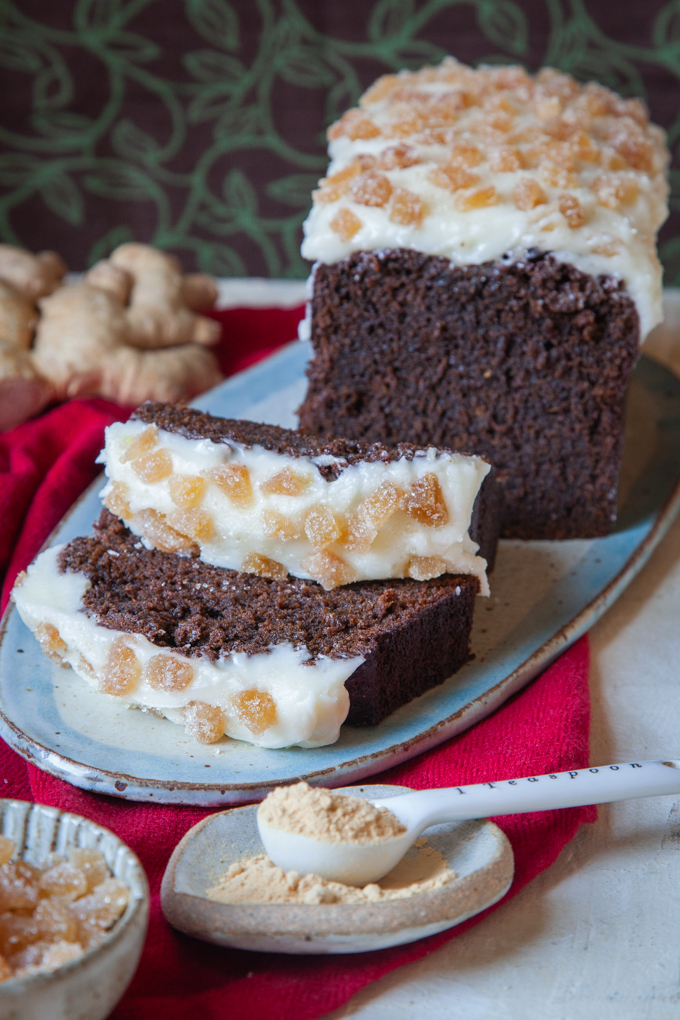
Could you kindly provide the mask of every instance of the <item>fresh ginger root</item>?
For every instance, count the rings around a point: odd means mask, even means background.
[[[127,404],[137,404],[149,399],[167,402],[187,400],[222,380],[216,359],[205,347],[219,339],[220,325],[199,313],[214,305],[217,293],[213,280],[201,274],[183,275],[178,260],[144,244],[124,244],[86,273],[81,284],[61,284],[67,268],[59,256],[51,252],[32,253],[7,245],[0,245],[0,431],[11,428],[42,409],[50,399],[62,399],[82,395],[96,395]]]
[[[170,402],[187,399],[217,384],[222,378],[214,356],[203,347],[195,344],[185,344],[158,350],[140,350],[134,344],[126,308],[112,288],[101,289],[88,282],[63,286],[39,302],[41,314],[33,356],[39,371],[51,380],[60,399],[85,395],[97,395],[126,404],[137,404],[149,399]]]
[[[168,347],[188,343],[211,345],[220,337],[219,323],[197,313],[214,305],[217,295],[216,287],[210,278],[202,274],[191,274],[184,276],[177,260],[156,249],[140,243],[127,243],[116,249],[109,259],[96,264],[85,276],[86,283],[119,293],[124,303],[128,297],[123,297],[128,287],[129,303],[126,312],[129,329],[129,342],[140,348]]]
[[[36,300],[58,288],[67,268],[57,253],[45,251],[35,255],[25,250],[8,245],[0,245],[0,432],[12,428],[43,409],[53,396],[52,386],[36,369],[29,352],[39,316]]]

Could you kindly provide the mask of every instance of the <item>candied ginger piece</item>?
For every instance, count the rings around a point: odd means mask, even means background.
[[[257,553],[248,553],[241,564],[241,571],[275,579],[284,579],[289,575],[286,567],[274,560],[270,558]]]
[[[392,193],[392,186],[389,180],[384,174],[374,170],[368,170],[353,179],[349,187],[349,191],[354,201],[360,204],[371,207],[382,207],[388,203]]]
[[[330,141],[346,135],[350,140],[367,139],[376,137],[380,134],[380,130],[366,114],[357,109],[349,109],[340,119],[328,129],[327,136]]]
[[[181,509],[190,509],[196,507],[203,499],[206,487],[206,482],[204,478],[187,475],[171,475],[169,482],[169,490],[172,501]]]
[[[61,637],[57,628],[53,625],[47,622],[43,622],[38,624],[34,632],[44,654],[53,661],[58,663],[62,663],[63,657],[67,651],[68,647]]]
[[[547,197],[542,187],[533,179],[529,177],[525,177],[518,182],[513,189],[512,194],[513,201],[516,207],[523,211],[528,211],[539,205],[547,203]]]
[[[278,718],[275,701],[269,693],[256,690],[247,690],[240,692],[232,701],[238,720],[243,723],[250,732],[257,736],[272,726],[276,725]]]
[[[362,221],[349,209],[345,208],[341,208],[331,221],[329,225],[334,232],[338,234],[341,240],[346,243],[351,240],[363,225]]]
[[[0,955],[0,982],[7,980],[13,976],[13,972],[11,967],[8,961],[4,955]]]
[[[86,878],[82,871],[71,862],[63,862],[55,865],[42,872],[39,882],[40,895],[50,897],[59,897],[69,899],[74,899],[87,893],[88,889]]]
[[[603,174],[594,179],[591,186],[599,204],[612,209],[617,209],[621,206],[631,203],[637,198],[639,191],[637,183],[633,177],[616,174]]]
[[[379,154],[377,164],[380,169],[385,170],[391,170],[401,168],[406,168],[415,165],[420,161],[418,153],[414,147],[405,143],[401,143],[385,149]]]
[[[558,197],[558,206],[560,211],[567,221],[568,225],[573,229],[583,226],[586,220],[585,213],[581,204],[578,198],[569,194],[563,194]]]
[[[299,538],[301,534],[301,529],[298,523],[285,515],[275,510],[266,508],[262,512],[262,517],[263,531],[266,537],[276,538],[282,541],[290,541]]]
[[[447,524],[449,520],[449,512],[437,476],[430,472],[415,481],[400,502],[400,508],[419,523],[428,527],[438,527]]]
[[[125,483],[119,482],[113,482],[107,495],[102,501],[104,506],[112,513],[116,516],[125,520],[129,519],[132,515],[131,509],[129,503],[129,488]]]
[[[150,425],[135,437],[123,453],[120,458],[121,463],[126,463],[134,460],[148,453],[157,445],[158,439],[158,431],[155,425]]]
[[[395,74],[386,74],[377,79],[364,94],[360,101],[362,107],[377,103],[388,97],[395,89],[399,87],[399,77]]]
[[[363,500],[359,505],[349,523],[348,535],[345,544],[350,551],[366,552],[370,548],[380,529],[399,507],[403,492],[391,482],[387,481],[380,484],[375,491]]]
[[[326,590],[331,590],[340,585],[349,584],[357,578],[352,568],[339,556],[328,550],[321,550],[305,558],[301,563],[302,569],[307,573]]]
[[[143,670],[143,678],[153,690],[168,692],[177,692],[183,690],[190,685],[194,678],[194,670],[191,664],[168,654],[158,654],[150,658]]]
[[[304,530],[307,537],[315,549],[321,549],[340,539],[342,534],[342,529],[331,510],[323,504],[315,504],[309,510],[305,519]]]
[[[490,169],[495,172],[513,172],[522,169],[522,162],[520,150],[510,146],[503,146],[491,151],[489,158]]]
[[[6,864],[9,862],[16,852],[16,845],[13,840],[5,836],[0,836],[0,865]]]
[[[469,168],[479,165],[483,161],[484,156],[481,150],[476,146],[468,144],[460,143],[452,146],[449,151],[449,159],[451,164],[458,164],[461,166]]]
[[[62,966],[76,959],[83,954],[84,950],[80,942],[59,940],[49,945],[44,951],[40,964],[40,969],[50,971]]]
[[[234,463],[227,463],[211,469],[207,472],[207,476],[231,501],[238,509],[243,510],[248,509],[253,503],[253,491],[250,476],[248,469],[244,464]]]
[[[74,847],[69,852],[69,859],[71,864],[82,872],[89,892],[111,875],[102,852],[96,848]]]
[[[29,945],[38,941],[41,937],[33,914],[2,912],[0,916],[0,953],[6,956],[19,952]]]
[[[37,939],[49,941],[63,940],[69,942],[76,942],[78,934],[78,928],[68,902],[61,900],[57,894],[41,900],[34,912],[32,917],[37,935]]]
[[[181,535],[187,536],[197,542],[209,542],[214,536],[214,525],[212,517],[208,512],[198,509],[189,509],[185,510],[177,510],[168,515],[168,525]]]
[[[183,713],[186,734],[199,743],[208,744],[216,742],[224,735],[225,727],[225,721],[224,714],[221,709],[201,701],[192,701],[184,708]]]
[[[428,179],[437,186],[450,191],[471,187],[478,183],[480,179],[478,175],[471,172],[464,167],[454,164],[436,167],[428,173]]]
[[[549,187],[561,188],[576,187],[578,184],[577,176],[567,167],[561,165],[553,159],[548,159],[542,158],[539,164],[539,170],[542,181]]]
[[[151,484],[163,480],[171,475],[173,466],[170,453],[164,449],[159,449],[134,460],[131,466],[136,475],[147,484]]]
[[[138,685],[141,674],[141,666],[133,649],[129,646],[124,638],[117,636],[113,641],[110,647],[105,666],[99,681],[99,691],[116,696],[124,696],[130,694]]]
[[[39,898],[38,886],[39,872],[22,860],[14,860],[0,866],[0,912],[15,910],[31,910],[36,906]]]
[[[164,515],[153,509],[145,509],[134,515],[133,523],[141,532],[143,537],[149,541],[153,547],[165,552],[180,553],[197,556],[199,552],[198,546],[186,535],[179,532],[169,525]]]
[[[395,187],[390,206],[389,217],[391,221],[404,226],[420,226],[425,213],[425,204],[416,194],[407,189]]]
[[[488,186],[471,190],[462,191],[456,194],[454,198],[454,206],[460,211],[470,211],[474,209],[487,207],[495,205],[498,201],[498,197],[494,186]]]
[[[123,882],[114,878],[107,878],[89,893],[69,905],[70,912],[77,925],[77,940],[85,945],[96,943],[124,912],[130,897],[130,890]]]
[[[439,576],[443,574],[447,571],[447,564],[442,558],[434,556],[414,556],[408,563],[406,572],[408,577],[420,581],[428,580]]]
[[[309,478],[298,474],[288,467],[285,467],[278,473],[261,483],[260,488],[263,493],[268,494],[274,494],[292,496],[298,496],[302,494],[309,484]]]
[[[331,183],[326,178],[319,188],[313,191],[313,200],[326,204],[336,202],[346,195],[349,186],[347,181],[340,181],[336,183]]]

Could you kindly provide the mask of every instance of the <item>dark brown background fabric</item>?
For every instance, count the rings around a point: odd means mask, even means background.
[[[305,276],[308,269],[299,254],[300,226],[310,204],[310,191],[325,168],[325,128],[381,73],[437,61],[449,52],[465,62],[521,62],[532,70],[549,63],[584,80],[596,79],[626,95],[643,95],[675,150],[680,132],[680,2],[673,0],[256,0],[0,0],[0,237],[7,242],[61,251],[72,269],[84,268],[127,239],[139,239],[177,253],[185,266],[223,275]],[[680,214],[673,212],[660,237],[667,284],[680,283]],[[672,209],[680,209],[680,179],[674,170]]]

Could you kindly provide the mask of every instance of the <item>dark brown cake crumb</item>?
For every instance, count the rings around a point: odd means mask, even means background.
[[[300,411],[300,427],[319,436],[341,434],[357,441],[430,445],[480,454],[494,465],[505,495],[504,535],[522,538],[589,537],[609,533],[615,519],[627,380],[640,352],[638,313],[622,282],[609,277],[594,278],[541,252],[530,252],[520,259],[457,267],[444,258],[403,250],[358,252],[333,265],[316,266],[312,311],[312,340],[315,356],[308,370],[309,391]]]
[[[84,573],[92,584],[83,597],[84,612],[109,629],[140,634],[157,646],[172,648],[192,658],[205,656],[212,661],[232,652],[266,653],[272,645],[284,643],[307,648],[312,658],[365,656],[365,661],[346,682],[351,703],[349,722],[356,724],[374,724],[399,706],[449,677],[469,659],[468,641],[478,583],[475,577],[446,575],[424,582],[409,580],[364,581],[326,591],[314,582],[292,577],[277,581],[210,565],[198,560],[147,549],[116,517],[103,510],[92,537],[72,540],[59,555],[61,571]]]

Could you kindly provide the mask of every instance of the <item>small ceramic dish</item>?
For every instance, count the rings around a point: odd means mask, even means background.
[[[256,824],[257,804],[212,814],[190,830],[174,850],[163,878],[161,900],[165,917],[172,926],[190,935],[221,945],[249,950],[304,954],[354,953],[405,944],[450,928],[498,901],[507,891],[513,879],[514,861],[511,845],[499,827],[486,820],[450,823],[427,829],[428,843],[441,853],[457,879],[435,890],[419,893],[406,898],[358,904],[333,904],[307,905],[273,904],[234,905],[217,902],[206,897],[206,890],[215,884],[233,862],[264,852]],[[388,786],[347,787],[340,791],[368,799],[408,792],[406,787]]]
[[[112,874],[130,888],[130,899],[125,911],[100,944],[88,950],[76,959],[52,971],[0,982],[0,1020],[104,1020],[119,1001],[132,978],[140,958],[148,924],[149,900],[148,884],[141,863],[133,852],[113,833],[85,818],[48,807],[17,800],[0,799],[0,826],[3,834],[15,842],[19,856],[33,865],[40,865],[52,851],[63,855],[72,847],[96,848],[101,851]]]

